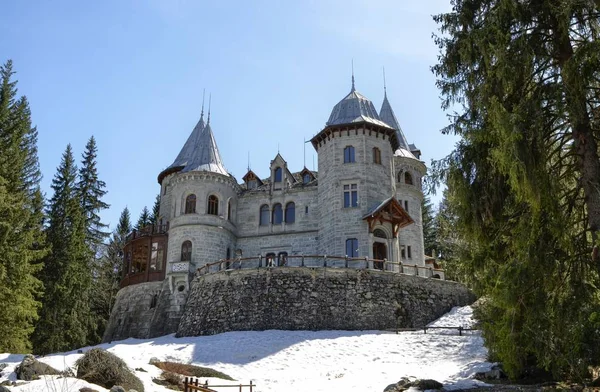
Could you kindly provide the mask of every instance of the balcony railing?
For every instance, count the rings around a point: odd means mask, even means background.
[[[207,264],[197,269],[196,274],[200,275],[229,270],[251,269],[256,268],[289,267],[332,268],[341,268],[371,270],[376,270],[430,278],[434,278],[445,279],[444,270],[421,266],[404,264],[401,262],[394,262],[383,259],[358,258],[320,255],[293,255],[280,258],[267,258],[262,256],[224,260],[220,260],[216,262]]]
[[[165,224],[148,225],[140,229],[136,229],[126,236],[126,242],[129,242],[135,239],[148,236],[160,234],[167,234],[169,227],[169,223]]]

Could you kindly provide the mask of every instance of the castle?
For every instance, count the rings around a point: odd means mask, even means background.
[[[157,176],[160,189],[160,216],[158,224],[135,231],[128,237],[124,255],[124,274],[118,298],[104,340],[133,336],[146,337],[175,332],[183,314],[196,270],[207,272],[263,267],[310,266],[309,259],[323,259],[321,267],[340,267],[410,273],[421,276],[443,278],[443,272],[426,268],[421,212],[422,180],[427,168],[420,158],[420,151],[406,140],[385,92],[379,113],[372,102],[356,90],[353,76],[351,91],[334,107],[326,124],[310,141],[318,155],[318,172],[303,168],[299,171],[292,171],[279,152],[271,162],[268,176],[262,179],[249,169],[240,183],[227,171],[220,155],[210,121],[210,111],[205,123],[204,112],[175,160]]]

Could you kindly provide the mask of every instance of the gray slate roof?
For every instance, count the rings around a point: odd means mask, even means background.
[[[182,167],[181,172],[198,171],[207,171],[225,175],[229,175],[224,166],[209,122],[205,126],[202,114],[199,122],[193,130],[176,159],[167,169]]]
[[[326,124],[328,126],[334,125],[349,124],[359,122],[366,122],[390,128],[391,127],[381,120],[372,102],[364,96],[355,90],[353,85],[351,92],[338,103],[334,107]]]
[[[380,112],[379,116],[381,120],[396,130],[397,137],[399,142],[400,148],[407,150],[409,150],[409,145],[405,136],[401,128],[393,110],[389,102],[387,97],[387,93],[384,93],[384,98]]]

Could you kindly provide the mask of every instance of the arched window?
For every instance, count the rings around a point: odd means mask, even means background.
[[[185,210],[185,214],[195,213],[196,211],[196,196],[195,194],[191,194],[186,197]]]
[[[373,149],[373,163],[377,164],[381,164],[381,152],[379,148],[375,147]]]
[[[274,182],[282,182],[282,169],[281,167],[277,167],[274,172]]]
[[[283,212],[282,205],[278,203],[273,206],[272,219],[272,223],[275,224],[281,224],[283,220]]]
[[[207,213],[213,215],[218,215],[218,198],[214,195],[210,195],[208,199],[208,206]]]
[[[385,232],[381,229],[375,229],[373,232],[374,237],[382,238],[387,239],[387,236]]]
[[[295,204],[294,202],[290,202],[286,204],[285,213],[285,222],[288,223],[294,223],[295,221]]]
[[[152,309],[156,307],[158,298],[157,294],[156,294],[152,297],[150,305],[150,309]]]
[[[181,261],[191,261],[192,251],[192,244],[190,240],[183,242],[181,249]]]
[[[232,220],[231,212],[232,214],[231,200],[228,200],[228,207],[227,214],[227,218],[229,221],[233,221]]]
[[[269,224],[269,206],[265,204],[266,205],[261,206],[260,210],[259,223],[260,226],[265,226]]]
[[[268,253],[265,258],[266,258],[266,266],[269,267],[273,267],[275,264],[275,260],[276,256],[275,253]]]
[[[344,163],[351,163],[355,162],[355,150],[353,146],[348,146],[344,148]]]
[[[397,178],[397,182],[400,182],[398,183],[402,182],[402,179],[403,175],[402,177],[403,172],[401,170],[399,173],[398,171]]]
[[[287,260],[288,254],[287,252],[280,252],[278,255],[277,265],[280,266],[284,266],[287,264]]]
[[[412,176],[409,172],[405,172],[404,177],[405,177],[404,180],[405,184],[413,185],[413,180]]]

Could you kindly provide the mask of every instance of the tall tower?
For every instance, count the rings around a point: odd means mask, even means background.
[[[224,166],[211,128],[209,111],[208,122],[204,123],[203,114],[174,162],[159,174],[158,181],[161,186],[160,220],[169,224],[167,263],[166,275],[171,291],[187,295],[192,274],[198,268],[210,262],[232,257],[236,246],[236,229],[234,224],[237,202],[238,184],[234,177],[229,174]]]
[[[400,146],[398,132],[392,127],[381,120],[372,102],[356,90],[353,76],[351,91],[333,109],[324,129],[310,140],[318,153],[319,165],[319,184],[318,197],[320,209],[319,238],[319,253],[329,255],[346,255],[352,257],[365,257],[398,261],[400,257],[397,238],[399,229],[412,222],[395,200],[395,184],[393,180],[394,166],[394,153]],[[380,263],[376,268],[383,267]]]
[[[400,258],[403,263],[424,266],[424,250],[422,216],[421,208],[423,199],[422,186],[422,178],[426,172],[426,165],[417,158],[420,152],[415,146],[408,143],[387,97],[387,92],[384,88],[384,98],[380,112],[380,118],[395,130],[399,143],[393,154],[393,185],[395,197],[415,223],[400,231],[398,240],[400,251]]]

